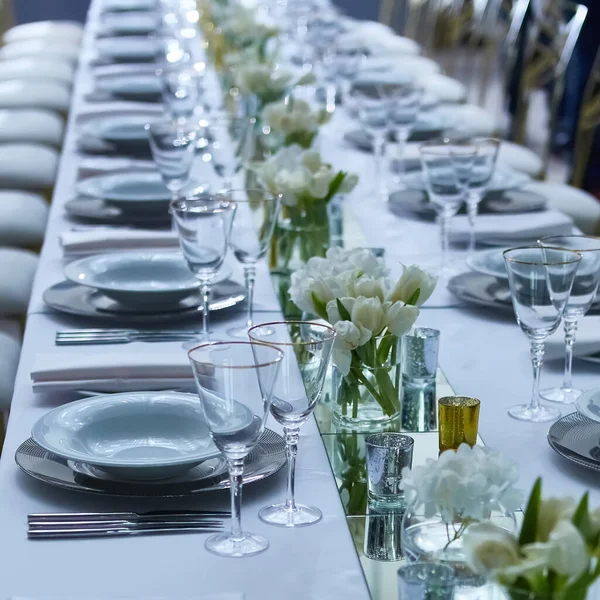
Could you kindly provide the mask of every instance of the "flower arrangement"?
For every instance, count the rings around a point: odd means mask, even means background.
[[[542,499],[542,482],[539,478],[534,485],[525,512],[521,529],[517,536],[488,523],[477,524],[470,528],[463,538],[469,564],[474,571],[491,579],[506,587],[510,597],[519,600],[526,598],[534,598],[542,600],[584,600],[591,585],[600,575],[600,509],[589,510],[587,492],[578,503],[571,497]]]
[[[389,271],[382,260],[365,249],[344,250],[332,247],[327,253],[326,258],[313,258],[302,268],[291,275],[290,298],[301,310],[318,315],[333,325],[337,333],[332,359],[342,377],[337,392],[337,403],[344,417],[350,411],[352,418],[357,418],[360,405],[370,401],[375,401],[386,418],[392,418],[400,412],[400,387],[398,363],[399,356],[398,345],[399,337],[409,331],[419,316],[419,307],[429,298],[438,280],[415,265],[405,268],[401,277],[395,282],[388,280]]]
[[[327,205],[337,193],[348,193],[354,188],[358,180],[356,175],[337,170],[328,163],[323,162],[319,153],[312,150],[306,150],[295,144],[283,148],[263,162],[250,162],[247,167],[257,176],[260,183],[272,193],[282,195],[283,208],[280,221],[273,238],[271,258],[271,267],[284,271],[292,271],[295,263],[299,266],[315,256],[324,256],[330,242]]]
[[[313,110],[308,102],[294,99],[290,96],[282,101],[265,105],[261,116],[262,124],[269,127],[272,135],[279,137],[283,140],[282,145],[287,146],[296,144],[304,148],[309,148],[318,132],[319,126],[329,121],[330,115],[326,110]]]

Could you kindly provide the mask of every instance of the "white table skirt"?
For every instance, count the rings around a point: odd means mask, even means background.
[[[82,96],[90,89],[91,73],[84,61],[79,74],[45,243],[32,300],[7,437],[0,466],[0,525],[3,553],[0,581],[0,596],[89,597],[127,596],[270,599],[369,598],[325,452],[314,422],[309,422],[302,431],[298,464],[297,492],[299,500],[313,502],[324,511],[323,523],[294,531],[269,527],[257,521],[258,508],[283,497],[285,484],[284,472],[244,490],[243,516],[246,529],[266,534],[272,546],[261,556],[239,560],[222,559],[204,551],[203,536],[191,535],[94,540],[31,542],[26,539],[26,513],[45,511],[140,509],[156,507],[156,502],[140,502],[73,494],[36,483],[20,473],[12,458],[17,447],[27,437],[34,422],[55,404],[73,399],[67,395],[33,395],[29,375],[36,352],[73,350],[53,347],[55,330],[68,327],[74,322],[49,313],[40,297],[47,286],[61,280],[62,258],[56,235],[74,226],[65,217],[61,206],[75,194],[73,188],[81,158],[75,151],[74,119],[83,112],[108,110],[106,104],[87,105]],[[528,402],[531,380],[528,344],[512,317],[467,307],[441,289],[422,312],[419,324],[442,329],[440,364],[457,393],[476,396],[482,400],[480,430],[485,442],[515,458],[520,463],[523,487],[529,487],[537,475],[544,475],[545,492],[578,494],[591,488],[593,503],[600,502],[596,475],[570,465],[552,452],[545,439],[548,426],[517,422],[507,417],[506,408],[516,402]],[[362,173],[364,179],[347,200],[370,246],[384,247],[393,269],[396,261],[413,263],[437,253],[438,233],[436,225],[395,217],[368,192],[373,182],[370,156],[351,149],[340,137],[351,122],[340,114],[325,128],[320,143],[324,157],[340,167]],[[280,317],[264,265],[260,270],[257,299],[257,320]],[[598,368],[576,360],[574,371],[575,382],[584,389],[599,385]],[[186,501],[185,506],[228,507],[227,493],[216,493]],[[241,308],[212,319],[216,334],[244,318]],[[543,385],[559,384],[563,364],[544,369]],[[145,351],[146,345],[111,347],[111,352]],[[166,352],[180,351],[178,344],[162,344]],[[105,347],[86,347],[85,352],[107,352]],[[89,18],[93,22],[99,2],[94,2]],[[93,43],[88,29],[86,47]],[[268,426],[278,429],[271,419]]]

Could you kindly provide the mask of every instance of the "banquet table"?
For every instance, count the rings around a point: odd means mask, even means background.
[[[232,561],[205,552],[202,536],[192,535],[83,540],[29,541],[26,535],[27,513],[60,511],[139,510],[177,506],[228,509],[228,493],[224,491],[159,504],[154,500],[104,498],[58,490],[27,478],[14,463],[15,449],[28,437],[33,423],[51,408],[78,397],[72,393],[33,394],[30,374],[36,355],[42,352],[73,353],[75,349],[54,347],[55,331],[74,326],[74,321],[47,308],[41,297],[48,286],[62,280],[63,257],[57,236],[75,225],[66,218],[62,205],[73,197],[73,187],[84,159],[76,150],[76,121],[83,113],[111,110],[107,103],[86,101],[93,79],[90,64],[101,0],[92,1],[81,63],[76,82],[67,134],[44,245],[32,295],[6,439],[0,465],[1,597],[168,597],[216,599],[369,598],[369,593],[319,431],[313,419],[302,429],[297,474],[297,497],[316,503],[325,514],[322,522],[313,527],[290,530],[269,527],[258,521],[258,509],[285,495],[285,475],[281,472],[265,481],[244,487],[243,518],[246,529],[268,536],[271,546],[263,555]],[[544,476],[545,492],[578,495],[589,488],[592,505],[600,502],[600,487],[594,474],[571,465],[553,453],[546,441],[547,425],[513,421],[505,411],[512,404],[528,401],[531,377],[528,342],[511,315],[470,307],[440,288],[422,310],[418,324],[442,330],[440,364],[455,393],[481,398],[480,434],[486,444],[517,460],[523,488],[527,489],[538,475]],[[419,263],[437,252],[439,233],[435,223],[413,221],[393,215],[373,193],[370,157],[344,143],[342,134],[353,125],[340,109],[319,137],[320,153],[335,165],[360,174],[360,184],[344,201],[347,226],[358,229],[354,236],[360,245],[383,248],[393,271],[403,264]],[[282,315],[264,263],[257,274],[255,322],[280,319]],[[212,318],[213,337],[224,336],[226,328],[245,322],[244,307],[240,306]],[[598,367],[576,360],[573,371],[578,385],[585,389],[599,385]],[[560,361],[544,369],[543,384],[559,384],[563,369]],[[135,343],[109,348],[112,354],[150,351],[149,344]],[[179,343],[152,344],[152,352],[182,352]],[[75,352],[107,353],[106,346],[87,346]],[[279,426],[271,419],[267,426],[279,432]],[[92,326],[78,320],[76,327]],[[239,267],[234,275],[241,281]]]

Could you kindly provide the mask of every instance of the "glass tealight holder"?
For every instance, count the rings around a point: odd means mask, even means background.
[[[418,562],[403,566],[398,569],[398,600],[453,600],[456,580],[454,569],[449,565],[438,562]]]

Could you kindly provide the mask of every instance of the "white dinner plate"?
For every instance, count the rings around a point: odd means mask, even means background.
[[[589,390],[580,395],[576,402],[577,411],[586,417],[600,423],[600,388]],[[600,361],[597,357],[595,360]],[[587,357],[588,359],[594,357]],[[585,357],[579,357],[583,359]]]
[[[147,479],[162,479],[175,476],[210,458],[217,456],[219,452],[212,442],[199,400],[196,395],[170,392],[135,392],[99,396],[69,403],[50,411],[35,424],[32,430],[32,438],[44,449],[66,459],[93,465],[124,479],[134,480]]]
[[[157,15],[151,12],[135,10],[116,13],[105,14],[100,21],[100,25],[103,31],[115,35],[146,35],[156,30],[158,23]]]
[[[102,3],[102,8],[103,12],[118,12],[140,10],[139,11],[156,9],[157,2],[154,0],[104,0]]]
[[[516,171],[504,165],[497,165],[488,187],[488,192],[502,192],[507,190],[519,188],[529,183],[531,179],[528,175]],[[421,171],[405,175],[402,180],[405,185],[411,189],[426,190],[424,175]]]
[[[198,289],[199,283],[190,270],[183,256],[175,252],[141,251],[94,255],[71,262],[64,267],[64,276],[74,283],[99,290],[107,296],[125,305],[136,306],[145,309],[156,309],[175,304]],[[220,276],[221,281],[225,274]]]
[[[114,37],[97,39],[95,47],[100,56],[109,60],[127,62],[148,62],[154,60],[156,55],[156,50],[155,43],[149,38],[141,36],[133,36],[129,37]]]
[[[144,73],[116,73],[108,75],[104,75],[96,79],[96,86],[99,91],[126,98],[152,100],[159,100],[161,92],[160,83],[155,73],[146,72]]]
[[[147,113],[138,113],[113,115],[109,116],[101,115],[89,118],[85,123],[80,126],[79,131],[81,136],[95,137],[110,143],[130,143],[139,144],[148,142],[148,134],[144,126],[161,118],[161,114],[154,112]]]
[[[467,258],[466,262],[470,269],[477,272],[501,279],[508,279],[508,277],[503,256],[503,249],[493,249],[480,251]]]

